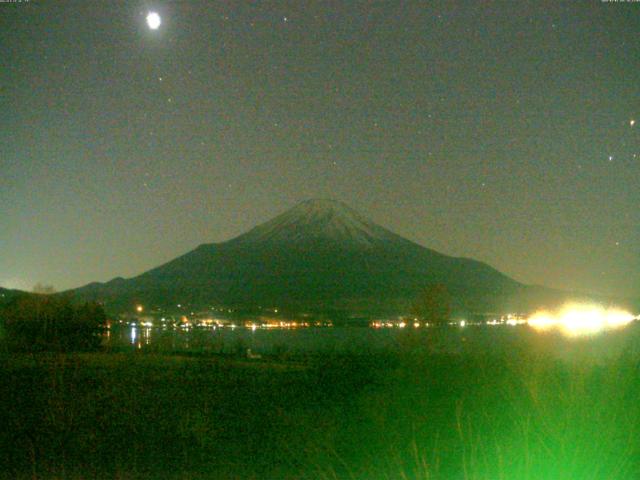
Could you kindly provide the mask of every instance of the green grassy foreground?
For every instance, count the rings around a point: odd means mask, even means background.
[[[341,356],[252,362],[224,357],[169,356],[133,353],[3,355],[0,370],[0,478],[70,478],[371,479],[480,479],[484,480],[569,479],[640,479],[640,362],[627,357],[587,366],[565,364],[528,353],[508,356]]]

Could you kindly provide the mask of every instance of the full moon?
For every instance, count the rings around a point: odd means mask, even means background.
[[[146,18],[147,23],[150,29],[154,30],[158,29],[161,24],[161,18],[159,14],[155,12],[149,12]]]

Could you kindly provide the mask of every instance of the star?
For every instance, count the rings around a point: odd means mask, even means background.
[[[631,119],[629,123],[631,127],[632,125],[632,128],[635,124],[635,120],[633,119]]]
[[[608,161],[611,162],[612,162],[614,158],[613,155],[611,155],[608,157]]]

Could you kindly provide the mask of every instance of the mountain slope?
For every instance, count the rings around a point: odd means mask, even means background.
[[[487,265],[471,259],[449,257],[409,241],[371,222],[344,204],[330,200],[309,200],[229,241],[215,244],[204,244],[182,256],[131,279],[118,278],[104,284],[94,283],[76,290],[77,295],[85,299],[100,300],[115,308],[129,308],[135,302],[165,306],[186,303],[197,305],[223,304],[247,307],[278,306],[298,311],[331,311],[336,310],[377,312],[404,311],[423,287],[431,283],[445,283],[461,308],[469,311],[494,310],[513,303],[528,288]]]
[[[19,290],[0,288],[0,310],[5,306],[9,305],[17,299],[28,297],[33,297],[38,295],[33,293]]]

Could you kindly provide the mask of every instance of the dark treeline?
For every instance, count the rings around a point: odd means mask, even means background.
[[[75,304],[67,297],[36,295],[23,295],[12,299],[0,307],[0,334],[4,344],[10,351],[89,351],[98,349],[101,342],[100,333],[106,322],[106,314],[99,304],[87,303],[79,305]]]

